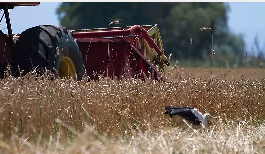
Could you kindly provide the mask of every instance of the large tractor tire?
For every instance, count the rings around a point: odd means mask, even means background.
[[[83,58],[81,53],[77,44],[73,38],[71,33],[66,28],[62,27],[58,27],[50,25],[41,25],[28,29],[21,33],[20,37],[15,46],[15,50],[13,54],[13,64],[12,68],[15,69],[14,76],[20,75],[19,71],[23,70],[23,75],[35,69],[39,75],[45,73],[46,69],[53,73],[56,79],[58,76],[62,77],[71,77],[74,79],[81,80],[85,72],[83,62]]]

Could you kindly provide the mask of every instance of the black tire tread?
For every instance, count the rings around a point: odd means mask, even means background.
[[[41,25],[30,28],[26,30],[21,33],[20,38],[17,42],[15,46],[15,50],[13,56],[13,68],[15,76],[19,75],[18,68],[18,64],[20,69],[23,69],[25,74],[31,71],[38,65],[41,69],[36,71],[38,73],[44,73],[44,69],[45,67],[49,70],[54,73],[54,68],[56,56],[56,48],[63,48],[65,41],[66,40],[70,41],[75,44],[80,52],[77,44],[74,40],[71,33],[64,27],[59,27],[51,25]],[[84,70],[81,70],[81,74],[83,75]],[[35,57],[33,58],[31,60],[31,57]],[[40,46],[42,46],[42,50]],[[42,52],[41,54],[38,52]],[[32,60],[33,65],[31,63]]]

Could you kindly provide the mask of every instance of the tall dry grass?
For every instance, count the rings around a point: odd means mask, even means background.
[[[209,76],[209,70],[195,69],[176,69],[169,71],[165,82],[130,80],[111,80],[107,78],[94,82],[86,82],[85,79],[79,82],[63,79],[49,80],[44,77],[38,78],[34,75],[30,75],[19,78],[7,77],[0,81],[0,129],[1,135],[0,149],[9,153],[33,153],[37,151],[41,153],[79,153],[85,152],[114,153],[170,153],[174,152],[193,153],[212,153],[223,152],[228,153],[238,152],[242,153],[262,152],[265,140],[263,131],[264,127],[263,123],[265,106],[264,99],[265,85],[264,70],[252,69],[245,70],[230,69],[213,69],[213,76]],[[165,105],[182,106],[186,105],[198,108],[204,112],[210,112],[215,118],[215,125],[207,129],[196,133],[191,130],[182,130],[172,127],[171,119],[163,114]]]

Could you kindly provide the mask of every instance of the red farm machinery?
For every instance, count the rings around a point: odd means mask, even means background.
[[[52,72],[55,77],[70,77],[79,80],[85,75],[93,80],[97,80],[100,74],[106,77],[127,78],[139,78],[144,80],[148,78],[156,80],[163,76],[163,72],[166,65],[171,65],[165,55],[161,37],[157,25],[138,25],[123,27],[115,27],[73,30],[68,30],[64,27],[49,25],[43,25],[37,26],[27,29],[20,34],[13,35],[9,15],[9,9],[12,9],[16,6],[30,6],[39,5],[39,2],[0,2],[0,9],[4,11],[1,20],[5,16],[8,34],[3,33],[0,29],[0,51],[1,73],[2,75],[7,66],[11,66],[14,77],[15,76],[23,75],[33,70],[41,74],[48,70]]]

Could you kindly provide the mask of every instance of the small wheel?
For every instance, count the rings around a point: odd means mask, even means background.
[[[12,67],[14,71],[14,75],[17,76],[19,75],[18,66],[20,70],[24,70],[23,75],[31,71],[35,68],[37,73],[41,74],[45,73],[45,68],[50,71],[54,73],[55,77],[71,77],[74,79],[81,80],[85,72],[84,68],[83,59],[82,55],[77,44],[73,38],[71,33],[63,27],[58,27],[50,25],[41,25],[28,29],[21,33],[20,37],[15,46],[15,50],[13,56],[13,63]]]

